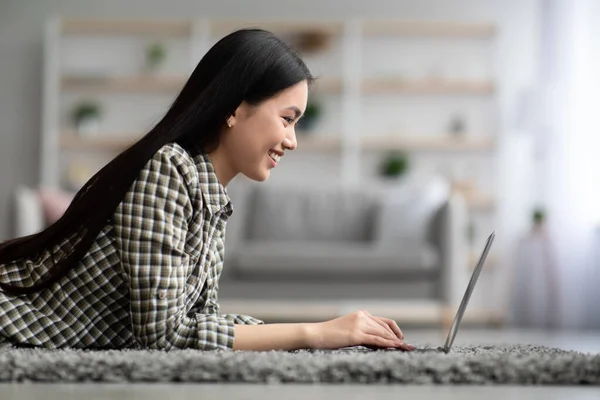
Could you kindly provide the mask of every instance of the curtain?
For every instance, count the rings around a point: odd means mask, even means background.
[[[600,223],[600,20],[600,3],[596,0],[543,0],[541,4],[541,42],[538,105],[541,109],[537,139],[537,145],[542,154],[539,175],[540,191],[539,201],[545,207],[547,214],[547,233],[551,242],[558,272],[558,287],[552,289],[553,299],[557,301],[556,317],[559,328],[572,329],[600,328],[600,277],[599,273]]]

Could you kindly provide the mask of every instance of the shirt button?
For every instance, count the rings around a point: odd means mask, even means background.
[[[166,290],[160,290],[159,289],[158,294],[159,299],[165,299],[167,298],[167,294]]]

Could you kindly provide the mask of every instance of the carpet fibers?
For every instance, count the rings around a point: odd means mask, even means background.
[[[354,383],[433,384],[451,385],[455,384],[586,385],[600,385],[600,355],[589,354],[537,346],[455,347],[448,355],[428,346],[413,352],[391,351],[367,351],[363,348],[326,351],[315,350],[251,352],[177,350],[168,352],[143,350],[99,351],[27,349],[0,349],[0,382],[212,382],[259,383]]]

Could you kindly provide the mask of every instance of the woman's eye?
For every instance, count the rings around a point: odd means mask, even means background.
[[[284,120],[290,124],[293,123],[294,119],[290,117],[283,117]]]

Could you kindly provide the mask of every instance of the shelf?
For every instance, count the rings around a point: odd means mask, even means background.
[[[364,79],[361,89],[366,94],[396,93],[417,94],[489,94],[493,92],[494,86],[491,81],[446,80],[440,79],[424,79],[400,78],[390,77],[388,78],[368,78]]]
[[[340,136],[325,136],[316,132],[305,132],[297,131],[296,136],[298,145],[296,151],[340,151],[342,143]]]
[[[118,134],[112,133],[109,135],[99,133],[96,137],[83,138],[79,137],[74,132],[66,131],[61,134],[59,142],[60,147],[64,149],[92,151],[122,151],[135,142],[137,139],[135,135],[131,133]]]
[[[66,91],[76,92],[81,91],[114,92],[166,92],[175,94],[182,89],[186,81],[186,78],[180,77],[176,77],[143,75],[138,76],[122,77],[66,76],[62,77],[62,88]]]
[[[63,76],[62,81],[62,88],[67,91],[87,91],[91,90],[105,92],[148,92],[152,91],[177,92],[182,88],[188,78],[187,76],[169,76],[136,75],[132,76],[105,76]],[[402,93],[407,94],[491,94],[494,89],[493,83],[488,81],[434,80],[416,80],[408,78],[365,78],[361,84],[361,89],[364,94]],[[311,89],[319,92],[334,93],[341,93],[343,86],[340,78],[327,76],[318,78]]]
[[[61,32],[65,34],[97,35],[147,35],[190,36],[193,30],[193,20],[155,20],[119,19],[115,20],[86,18],[66,18],[61,25]],[[496,30],[494,24],[484,23],[428,21],[413,21],[387,20],[370,20],[362,22],[362,27],[364,35],[371,35],[441,37],[459,37],[487,38],[495,36]],[[344,22],[340,20],[308,20],[240,19],[226,20],[214,19],[209,21],[212,35],[224,35],[241,28],[256,27],[276,32],[287,32],[318,31],[330,34],[340,34],[343,30]]]
[[[417,151],[451,151],[455,152],[468,151],[489,151],[494,149],[495,141],[491,138],[470,138],[456,139],[445,137],[440,138],[430,137],[388,135],[390,136],[365,137],[360,141],[361,149],[367,151],[385,151],[394,150]],[[338,150],[343,144],[341,136],[324,136],[317,132],[304,133],[297,131],[298,149],[313,150]]]
[[[494,93],[494,85],[492,81],[488,80],[435,79],[437,78],[422,79],[395,77],[367,77],[362,80],[360,84],[360,91],[364,94],[443,94],[488,95]],[[313,85],[314,89],[323,92],[340,93],[343,89],[343,84],[341,78],[335,77],[325,76],[317,79]]]
[[[59,143],[61,148],[68,149],[74,149],[92,151],[96,150],[100,151],[111,150],[123,150],[136,140],[136,135],[132,133],[114,133],[98,132],[97,137],[81,138],[74,132],[70,130],[65,130],[61,135]],[[335,151],[341,149],[341,141],[339,137],[333,136],[318,137],[320,133],[305,133],[298,131],[297,134],[298,147],[297,151],[301,151],[305,150],[312,151]]]
[[[317,77],[317,78],[313,83],[311,87],[311,91],[325,92],[334,93],[340,93],[342,90],[342,82],[341,78],[330,76]]]
[[[447,139],[418,139],[379,138],[375,139],[367,138],[363,143],[363,150],[398,150],[417,151],[421,150],[440,151],[469,151],[488,150],[493,145],[492,141],[481,140],[455,141]],[[97,137],[81,138],[73,131],[66,130],[61,134],[60,145],[64,149],[109,150],[116,150],[123,149],[134,141],[136,136],[132,133],[98,133]],[[307,132],[297,131],[296,135],[298,144],[297,151],[339,151],[343,144],[340,136],[326,135],[316,132]],[[465,197],[469,203],[476,207],[481,208],[489,207],[492,202],[488,197],[481,195],[470,195]]]
[[[155,91],[173,92],[175,93],[181,90],[188,78],[187,76],[160,76],[144,75],[122,76],[85,76],[67,75],[62,77],[61,86],[66,91],[86,91],[113,92],[148,92]],[[328,77],[318,78],[311,89],[321,92],[340,92],[341,88],[341,80],[336,78]]]
[[[490,211],[494,209],[495,205],[495,201],[492,196],[484,194],[473,194],[471,195],[465,195],[465,200],[470,210],[477,211]]]
[[[389,20],[370,20],[363,23],[363,34],[372,36],[379,35],[437,37],[489,38],[494,36],[496,32],[495,25],[484,23],[451,22],[401,21]]]
[[[94,35],[124,35],[177,36],[187,36],[191,35],[192,29],[192,22],[185,20],[113,20],[91,19],[67,18],[61,23],[61,31],[65,34]]]
[[[362,146],[363,150],[380,151],[398,150],[413,151],[488,151],[493,150],[495,143],[494,138],[484,137],[456,138],[448,137],[427,137],[392,135],[387,136],[367,137],[362,139]]]
[[[227,20],[214,20],[210,21],[210,26],[211,34],[221,36],[228,34],[238,29],[245,28],[259,28],[271,31],[278,34],[283,33],[291,33],[312,32],[316,31],[332,35],[340,34],[343,29],[343,22],[339,20],[298,20],[296,19],[287,21],[283,19],[274,20],[270,19],[261,20],[259,19],[243,19],[233,20],[229,19]]]

